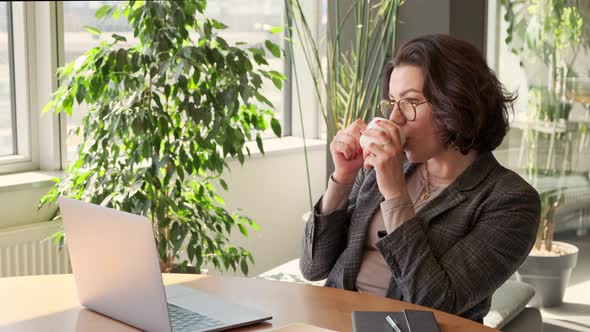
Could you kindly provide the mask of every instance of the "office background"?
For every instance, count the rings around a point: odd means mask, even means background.
[[[37,242],[59,228],[58,224],[49,222],[54,210],[50,208],[37,209],[37,201],[50,189],[52,176],[58,176],[71,159],[80,138],[68,135],[68,130],[79,123],[84,109],[78,109],[72,118],[48,114],[40,116],[40,111],[58,84],[54,75],[57,67],[74,59],[101,41],[84,30],[85,25],[95,25],[104,31],[125,35],[132,44],[131,33],[123,21],[96,22],[93,14],[104,2],[73,1],[69,2],[0,2],[0,212],[0,276],[68,272],[67,258],[58,254],[50,242]],[[277,107],[285,137],[278,139],[269,134],[265,141],[266,155],[256,154],[241,167],[237,161],[230,161],[231,172],[226,177],[230,190],[222,193],[229,210],[242,209],[244,214],[256,220],[261,229],[246,238],[236,235],[232,242],[250,249],[256,261],[249,274],[255,275],[297,257],[303,225],[302,217],[310,208],[307,188],[300,118],[297,109],[294,86],[287,84],[285,91],[279,91],[268,85],[265,92]],[[499,1],[441,0],[407,0],[400,10],[398,20],[397,45],[423,33],[449,33],[472,42],[485,54],[490,65],[510,91],[518,90],[519,94],[512,130],[495,154],[505,166],[521,171],[523,131],[521,118],[528,101],[526,76],[519,64],[519,59],[505,46],[505,26]],[[571,152],[565,156],[565,146],[557,146],[551,154],[546,146],[552,164],[569,157],[569,169],[584,176],[569,179],[579,186],[575,199],[584,202],[581,207],[563,214],[556,225],[556,239],[564,239],[580,248],[578,264],[569,286],[583,286],[590,290],[590,238],[587,234],[590,227],[590,182],[588,178],[590,150],[586,136],[573,132]],[[282,36],[269,34],[270,27],[284,24],[283,0],[208,0],[208,14],[221,20],[230,27],[223,35],[229,41],[246,41],[254,45],[269,37],[280,44]],[[322,194],[326,181],[326,134],[312,86],[302,86],[303,119],[309,161],[312,201]],[[311,18],[318,40],[324,37],[333,7],[328,0],[304,1],[306,14]],[[574,105],[569,120],[588,123],[587,112],[582,105]],[[293,63],[303,59],[275,59],[271,64],[276,70],[288,73]],[[578,67],[589,66],[588,55],[584,54],[576,59]],[[555,322],[556,328],[573,329],[580,327]],[[578,300],[590,309],[590,296]]]

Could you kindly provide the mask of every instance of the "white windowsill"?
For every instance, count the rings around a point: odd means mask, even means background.
[[[0,192],[6,192],[36,188],[45,186],[49,186],[53,184],[52,178],[61,176],[64,172],[56,171],[32,171],[28,172],[23,172],[4,175],[0,175]],[[255,141],[247,142],[246,145],[250,150],[252,159],[265,158],[270,158],[296,152],[303,153],[303,138],[289,136],[289,137],[266,139],[263,140],[265,153],[263,156],[260,152]],[[315,139],[306,139],[308,152],[323,149],[326,145],[325,140]],[[249,159],[246,154],[245,163]]]
[[[303,152],[303,139],[299,137],[287,136],[288,137],[263,139],[263,146],[265,153],[263,156],[260,152],[255,141],[250,141],[245,144],[250,150],[251,156],[253,158],[267,158],[273,156],[282,155],[298,151]],[[326,145],[326,141],[319,139],[306,139],[307,151],[315,151],[324,148]],[[246,154],[245,163],[249,159]]]
[[[36,188],[53,185],[51,184],[55,183],[51,180],[55,177],[58,177],[63,173],[58,171],[50,172],[52,171],[31,171],[29,172],[23,172],[4,175],[0,175],[0,192],[8,192],[12,191]]]

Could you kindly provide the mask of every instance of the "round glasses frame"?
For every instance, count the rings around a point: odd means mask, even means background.
[[[416,107],[423,104],[428,103],[428,99],[417,103],[414,103],[406,99],[398,100],[400,101],[395,101],[384,99],[379,102],[379,110],[386,118],[390,118],[391,113],[395,108],[396,103],[398,105],[397,109],[400,114],[409,122],[415,121],[416,117]],[[414,113],[406,114],[411,112],[406,105],[410,105]]]

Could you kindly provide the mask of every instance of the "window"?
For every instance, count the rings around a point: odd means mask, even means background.
[[[0,1],[0,173],[12,172],[26,170],[36,167],[34,157],[32,156],[33,142],[31,130],[30,102],[29,86],[33,84],[29,77],[29,70],[28,66],[29,60],[28,48],[29,38],[25,17],[26,10],[23,2],[12,2]]]
[[[16,121],[14,99],[14,87],[13,80],[14,76],[12,36],[11,33],[11,7],[10,3],[4,2],[0,2],[0,157],[12,155],[16,153]]]
[[[279,34],[271,34],[269,31],[271,27],[283,25],[284,4],[280,1],[268,0],[245,1],[239,0],[210,0],[207,4],[207,16],[218,20],[229,26],[219,34],[231,45],[239,41],[249,43],[243,47],[259,46],[264,48],[263,41],[267,38],[280,46],[284,37]],[[94,15],[97,9],[106,4],[112,5],[117,3],[112,1],[69,1],[63,3],[63,20],[65,64],[84,54],[88,50],[97,45],[103,40],[111,40],[111,35],[115,33],[125,36],[129,42],[126,46],[131,46],[133,42],[133,34],[126,20],[122,15],[118,20],[111,17],[98,21]],[[270,82],[265,82],[263,93],[273,104],[277,112],[276,117],[284,124],[284,116],[291,116],[285,111],[284,94],[280,91]],[[69,163],[76,157],[75,153],[82,136],[68,135],[66,142],[66,159]],[[82,106],[75,110],[72,116],[67,119],[67,133],[79,125],[87,109]],[[283,59],[268,57],[271,69],[282,72],[285,67]],[[92,35],[84,28],[87,26],[97,27],[102,32],[101,36]],[[264,137],[274,137],[270,128]],[[289,134],[289,128],[283,128],[283,134]],[[288,84],[284,85],[284,92],[288,92]]]
[[[92,48],[99,45],[102,40],[112,41],[111,35],[115,33],[126,37],[128,42],[124,44],[120,43],[121,46],[128,47],[132,46],[134,42],[133,33],[125,17],[121,16],[117,19],[110,17],[98,21],[95,17],[95,11],[104,5],[113,5],[118,3],[115,1],[66,1],[63,4],[64,60],[62,64],[66,64],[74,60]],[[73,111],[72,116],[66,119],[66,128],[68,135],[66,141],[66,158],[67,162],[73,161],[76,157],[76,150],[83,136],[70,134],[71,131],[82,123],[82,119],[88,110],[84,105],[80,105]],[[91,34],[86,30],[86,26],[94,27],[103,32],[100,36]]]
[[[278,45],[283,45],[283,34],[271,34],[269,31],[271,27],[282,26],[284,19],[284,2],[274,0],[256,0],[252,1],[234,0],[210,0],[207,4],[206,16],[222,22],[229,27],[219,33],[231,46],[237,42],[246,42],[245,47],[260,47],[264,49],[264,40],[270,40]],[[277,113],[275,117],[281,121],[284,134],[289,134],[291,128],[284,128],[286,123],[285,118],[290,116],[290,112],[286,102],[285,94],[288,90],[289,85],[285,84],[283,88],[284,93],[279,90],[270,81],[265,81],[263,88],[263,93],[273,104]],[[288,68],[284,60],[269,56],[267,59],[272,70],[284,73],[284,68]],[[270,128],[263,137],[275,137]]]
[[[588,242],[581,236],[585,236],[590,228],[590,217],[588,206],[590,199],[590,147],[587,130],[590,126],[590,106],[586,106],[581,102],[569,100],[566,96],[568,87],[561,99],[562,107],[568,110],[552,121],[548,116],[540,117],[541,110],[554,113],[555,108],[545,100],[542,109],[537,104],[543,97],[539,92],[547,89],[547,66],[541,63],[533,64],[511,52],[510,47],[505,44],[507,23],[504,19],[505,10],[498,1],[491,1],[488,8],[493,10],[494,15],[490,17],[488,29],[488,39],[496,44],[489,44],[488,62],[496,65],[495,71],[507,90],[512,92],[517,91],[518,95],[509,131],[501,145],[493,152],[497,159],[506,167],[518,172],[525,178],[543,195],[555,190],[560,198],[556,203],[554,231],[555,240],[579,241]],[[584,77],[590,76],[589,53],[579,49],[578,54],[573,58],[568,58],[569,74]],[[579,7],[583,14],[590,18],[588,7]],[[548,201],[546,197],[542,204],[546,207]],[[570,50],[569,56],[573,55]]]

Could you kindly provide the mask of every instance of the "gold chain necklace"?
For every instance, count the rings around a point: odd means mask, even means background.
[[[422,200],[426,200],[430,197],[431,193],[431,190],[429,182],[429,174],[427,166],[427,162],[424,163],[426,173],[425,176],[425,181],[422,193],[420,196],[421,201]],[[433,191],[437,189],[439,188],[433,188]]]

